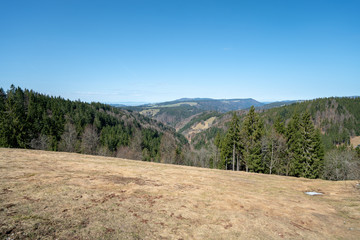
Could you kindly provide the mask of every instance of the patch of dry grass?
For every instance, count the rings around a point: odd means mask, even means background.
[[[205,121],[199,123],[194,127],[191,128],[194,130],[205,130],[209,128],[212,124],[216,118],[217,117],[212,117],[210,118]]]
[[[186,105],[195,106],[199,104],[196,102],[179,102],[179,103],[164,105],[156,105],[156,107],[164,108],[173,107],[177,107],[182,105]]]
[[[140,112],[140,114],[147,116],[152,116],[152,117],[156,115],[160,110],[161,109],[147,109]]]
[[[356,136],[351,138],[350,137],[350,142],[353,146],[354,147],[358,147],[356,146],[360,145],[360,136]]]
[[[202,239],[360,239],[360,199],[359,190],[354,187],[355,181],[335,182],[278,176],[216,170],[144,162],[103,157],[64,153],[11,149],[0,149],[0,236],[4,239],[33,239],[41,236],[41,239]],[[307,196],[304,191],[318,191],[325,194],[321,196]]]

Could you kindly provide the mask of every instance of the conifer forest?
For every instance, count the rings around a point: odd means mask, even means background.
[[[209,128],[191,139],[186,139],[181,133],[187,127],[197,122],[195,117],[178,131],[173,128],[130,109],[119,108],[100,103],[87,103],[79,101],[72,101],[46,95],[12,85],[8,91],[0,90],[0,146],[7,148],[20,148],[70,152],[118,157],[139,160],[222,169],[232,171],[240,171],[310,178],[320,178],[334,180],[359,179],[360,169],[360,147],[350,145],[350,138],[359,135],[360,98],[317,99],[312,102],[312,107],[303,103],[257,111],[254,106],[245,111],[235,111],[224,113],[206,112],[198,117],[199,123],[211,117],[224,119],[222,127]],[[336,111],[331,121],[327,118],[320,122],[318,121],[321,108],[336,104]],[[297,106],[295,111],[293,105]]]

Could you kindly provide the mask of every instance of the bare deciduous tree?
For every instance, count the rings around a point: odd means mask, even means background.
[[[99,136],[96,129],[93,125],[88,125],[86,126],[81,138],[82,140],[81,145],[81,149],[83,153],[90,154],[95,154],[98,146],[99,140]]]
[[[31,148],[41,150],[49,150],[50,144],[49,137],[45,135],[40,135],[38,138],[34,139],[31,140],[30,145]]]
[[[165,133],[162,137],[160,145],[161,162],[173,164],[175,161],[175,153],[176,145],[175,140],[169,133]]]
[[[356,155],[355,151],[347,149],[343,150],[335,149],[328,152],[325,156],[324,169],[323,176],[325,179],[334,180],[351,180],[360,179],[360,160]]]
[[[141,131],[135,130],[131,142],[129,146],[120,146],[117,148],[116,157],[124,158],[129,159],[137,160],[141,160],[143,159],[141,146],[142,138]]]
[[[267,166],[269,170],[269,174],[273,174],[273,170],[277,170],[277,171],[279,175],[280,168],[279,170],[280,166],[281,159],[285,158],[286,146],[286,140],[280,134],[276,133],[275,129],[272,129],[269,135],[262,138],[262,148],[263,156],[265,163]]]
[[[59,150],[69,152],[74,152],[75,150],[76,143],[77,139],[77,134],[75,126],[72,123],[68,122],[67,122],[65,126],[64,132],[61,137],[61,141],[59,146]]]

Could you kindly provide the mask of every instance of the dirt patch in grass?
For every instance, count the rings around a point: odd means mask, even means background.
[[[328,181],[206,169],[144,162],[112,158],[65,153],[9,149],[0,149],[0,239],[183,239],[360,239],[360,190],[354,187],[356,182],[334,182]],[[317,196],[307,196],[304,192],[315,191],[325,194]]]
[[[144,180],[140,178],[129,177],[125,177],[114,175],[109,175],[107,176],[103,176],[103,179],[111,182],[117,184],[126,184],[133,183],[139,185],[145,185],[145,180]]]

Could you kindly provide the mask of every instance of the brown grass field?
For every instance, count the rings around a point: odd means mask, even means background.
[[[240,172],[236,172],[152,163],[114,158],[64,153],[0,148],[0,239],[7,239],[360,239],[360,192],[356,181],[336,182]],[[304,191],[317,191],[325,194],[320,196],[307,196]]]

